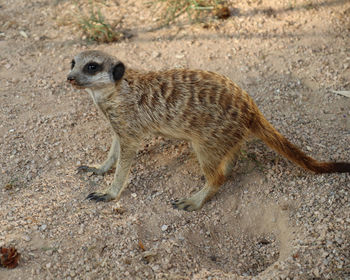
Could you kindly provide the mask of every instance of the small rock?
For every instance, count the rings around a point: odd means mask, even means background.
[[[318,268],[314,268],[316,269],[313,269],[312,273],[313,273],[315,277],[320,277],[319,269]]]
[[[160,268],[160,266],[156,264],[157,265],[154,265],[151,267],[153,271],[158,271]]]
[[[19,32],[22,37],[27,38],[28,38],[28,37],[27,33],[22,30]]]
[[[184,58],[184,54],[179,54],[175,55],[175,58],[180,59]]]
[[[168,228],[168,226],[166,225],[162,225],[161,229],[163,232],[167,230]]]
[[[83,234],[84,230],[84,228],[85,227],[81,226],[78,231],[79,236],[80,235]]]
[[[336,237],[335,240],[339,245],[343,244],[343,242],[344,242],[342,238]]]
[[[48,225],[45,224],[41,225],[39,229],[42,231],[43,231],[48,227],[46,226]]]
[[[51,267],[51,263],[47,263],[46,266],[47,270],[48,269]]]
[[[25,234],[22,238],[24,241],[29,242],[31,240],[30,236],[26,235]]]
[[[46,255],[51,256],[53,255],[53,250],[47,250],[46,253]]]
[[[157,58],[161,56],[161,53],[156,51],[153,51],[151,56],[153,57],[151,58]]]

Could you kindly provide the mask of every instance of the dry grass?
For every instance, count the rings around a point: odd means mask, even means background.
[[[101,43],[108,43],[118,41],[123,38],[122,32],[115,31],[115,25],[109,23],[103,15],[100,9],[95,7],[92,1],[89,1],[89,9],[88,13],[87,13],[80,9],[80,13],[78,16],[78,22],[77,20],[78,25],[82,30],[84,34],[88,40],[95,41]]]
[[[117,27],[121,20],[115,19],[112,21],[106,19],[111,17],[105,15],[112,5],[107,1],[78,0],[71,3],[62,4],[63,9],[67,9],[62,15],[57,17],[58,25],[69,25],[78,30],[80,30],[83,38],[92,41],[100,43],[108,43],[118,41],[124,38],[124,33],[118,30]]]
[[[218,9],[222,1],[212,0],[156,0],[152,3],[162,7],[163,11],[162,16],[162,22],[165,24],[169,24],[175,21],[179,17],[186,14],[191,22],[200,21],[206,18],[208,14]]]

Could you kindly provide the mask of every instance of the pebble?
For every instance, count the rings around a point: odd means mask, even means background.
[[[181,59],[182,59],[186,56],[183,54],[178,54],[174,56],[176,57],[174,58]]]
[[[29,235],[24,235],[22,238],[24,241],[29,242],[31,239]]]
[[[42,231],[44,231],[47,227],[47,225],[45,224],[43,224],[38,228]]]
[[[161,229],[163,232],[167,230],[168,228],[168,226],[166,225],[162,225]]]
[[[19,32],[21,36],[27,39],[28,37],[28,36],[26,32],[21,30],[20,32]]]
[[[153,51],[151,57],[154,58],[159,58],[161,55],[161,53],[157,51]]]

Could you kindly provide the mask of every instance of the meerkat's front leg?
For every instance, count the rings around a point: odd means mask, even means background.
[[[92,172],[97,175],[101,175],[105,173],[111,169],[115,164],[116,163],[119,156],[119,143],[118,136],[114,135],[110,149],[107,158],[101,165],[91,166],[87,166],[83,165],[78,167],[77,170],[79,172],[83,171],[84,172]]]
[[[129,173],[130,167],[136,155],[137,147],[129,143],[125,143],[124,141],[120,141],[119,145],[119,156],[117,162],[116,170],[115,172],[114,179],[111,185],[106,191],[102,192],[96,192],[90,193],[86,198],[90,200],[101,201],[109,201],[114,199],[119,200],[120,196],[122,192],[125,188],[127,184],[127,178]]]

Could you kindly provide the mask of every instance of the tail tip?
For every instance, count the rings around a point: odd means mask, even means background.
[[[333,162],[335,163],[330,163],[320,172],[323,173],[350,173],[350,163],[346,162]]]

